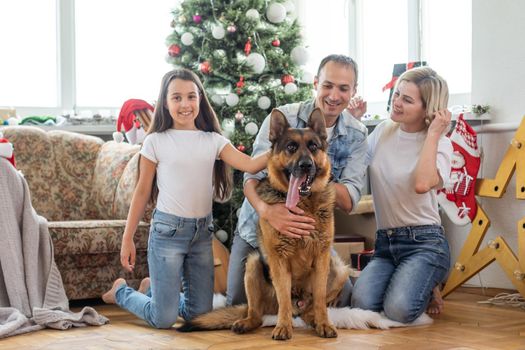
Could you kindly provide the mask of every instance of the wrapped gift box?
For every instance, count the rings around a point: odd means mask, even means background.
[[[359,271],[363,270],[370,261],[373,255],[374,251],[372,250],[364,250],[359,252],[351,254],[351,266]]]

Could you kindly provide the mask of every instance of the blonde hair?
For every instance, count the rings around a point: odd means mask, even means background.
[[[446,109],[448,105],[449,93],[448,86],[445,80],[440,76],[430,67],[425,66],[411,69],[404,72],[397,80],[394,91],[397,91],[398,86],[402,81],[411,82],[417,86],[419,90],[425,111],[425,123],[427,128],[433,120],[437,111]]]

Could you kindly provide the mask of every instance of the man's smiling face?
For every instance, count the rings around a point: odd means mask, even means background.
[[[335,118],[347,107],[350,100],[355,94],[356,79],[354,70],[352,66],[330,61],[322,68],[319,75],[314,81],[314,85],[317,92],[316,101],[316,106],[320,108],[326,119],[328,127],[335,123]]]

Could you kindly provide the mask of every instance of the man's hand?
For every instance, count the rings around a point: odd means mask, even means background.
[[[367,109],[367,102],[363,100],[364,99],[360,96],[355,96],[350,100],[348,105],[347,108],[348,112],[354,117],[359,120],[361,120],[362,116],[366,113]]]
[[[296,206],[290,210],[286,208],[284,202],[271,205],[267,205],[262,213],[260,213],[261,218],[265,219],[273,227],[282,234],[292,238],[299,238],[310,235],[311,230],[316,229],[313,225],[316,221],[312,218],[304,215],[304,211]]]

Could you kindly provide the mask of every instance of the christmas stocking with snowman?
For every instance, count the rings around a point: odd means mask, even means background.
[[[472,222],[477,212],[477,203],[475,197],[475,183],[480,165],[480,154],[477,143],[477,135],[470,125],[466,123],[461,114],[458,118],[455,128],[449,136],[453,146],[453,152],[451,162],[451,176],[448,182],[445,180],[445,188],[438,191],[437,197],[439,203],[453,223],[460,225],[465,225]]]

